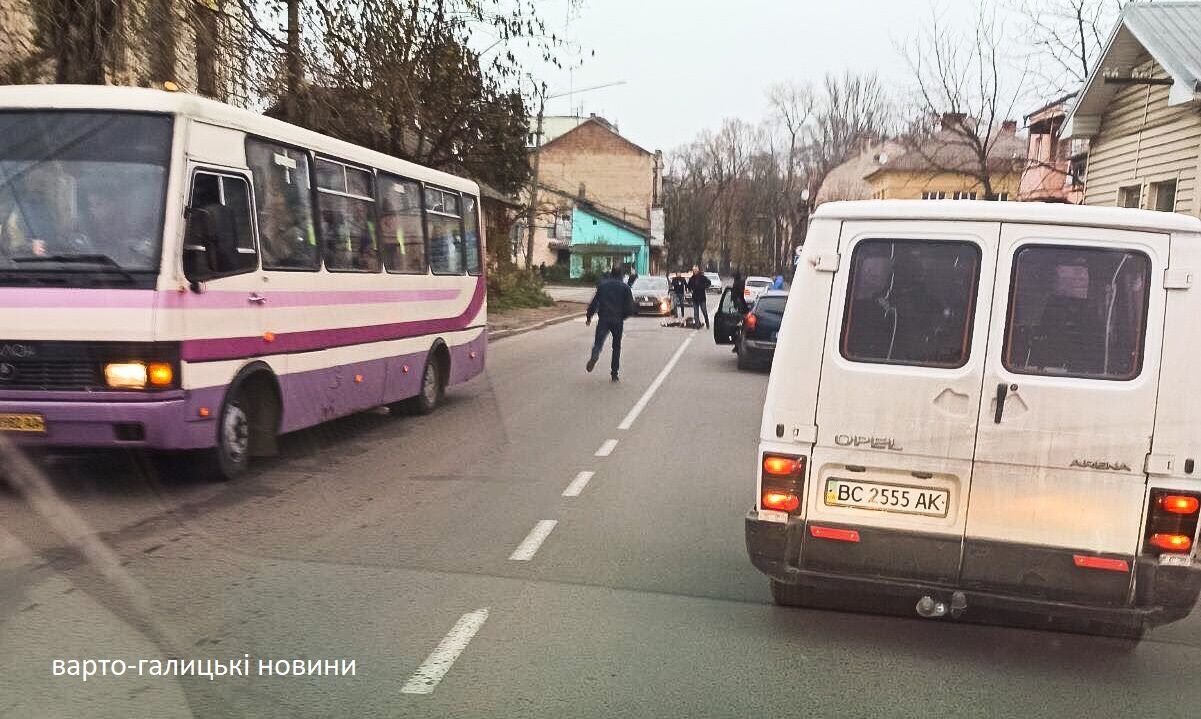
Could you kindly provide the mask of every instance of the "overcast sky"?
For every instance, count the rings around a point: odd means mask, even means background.
[[[617,123],[622,133],[648,149],[670,150],[692,139],[703,128],[717,128],[725,117],[739,116],[756,122],[766,114],[765,94],[770,85],[787,80],[818,82],[827,71],[877,71],[888,86],[900,93],[908,86],[908,72],[896,49],[896,43],[920,31],[936,6],[942,19],[957,27],[970,28],[975,10],[972,3],[920,0],[586,0],[568,21],[566,0],[538,0],[537,5],[551,31],[569,38],[591,54],[574,74],[537,67],[553,92],[624,80],[626,84],[548,102],[547,114],[571,114],[582,106],[585,115],[594,111]]]

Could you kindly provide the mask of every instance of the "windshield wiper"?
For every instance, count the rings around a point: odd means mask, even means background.
[[[104,254],[58,254],[42,256],[21,256],[9,258],[11,262],[18,264],[51,263],[70,264],[88,264],[99,265],[103,269],[115,272],[132,282],[136,281],[134,275],[113,258]]]

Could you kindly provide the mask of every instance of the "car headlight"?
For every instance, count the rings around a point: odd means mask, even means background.
[[[159,388],[171,386],[174,380],[174,372],[171,363],[159,362],[146,363],[140,362],[107,363],[104,368],[104,372],[106,383],[110,388],[129,389],[144,389],[148,385]]]

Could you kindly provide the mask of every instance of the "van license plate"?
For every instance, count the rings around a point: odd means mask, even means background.
[[[946,517],[949,510],[949,491],[915,486],[856,481],[838,478],[831,478],[826,480],[825,499],[826,505],[938,517]]]
[[[0,432],[18,432],[45,433],[46,427],[44,416],[37,414],[12,414],[0,413]]]

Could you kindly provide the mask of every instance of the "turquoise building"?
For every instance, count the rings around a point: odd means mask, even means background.
[[[577,205],[572,209],[570,239],[568,247],[570,254],[570,277],[578,278],[589,269],[598,274],[616,265],[633,266],[640,275],[648,274],[650,263],[650,234],[619,219],[588,206]]]

